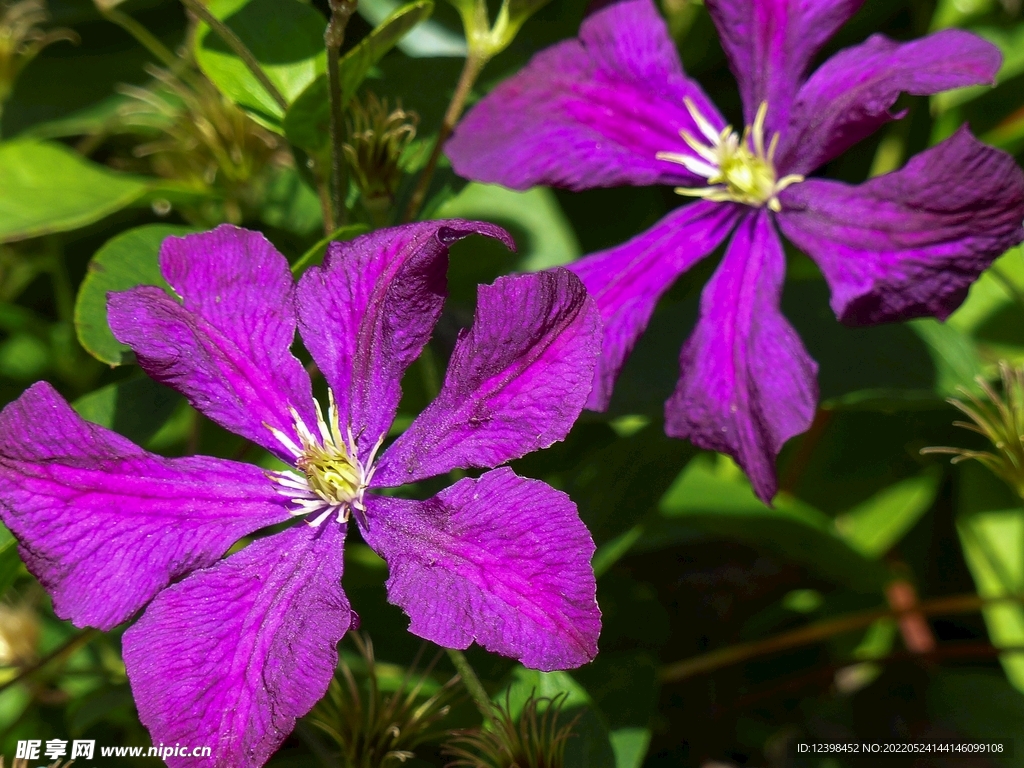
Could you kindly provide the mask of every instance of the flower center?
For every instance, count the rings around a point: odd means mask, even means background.
[[[780,134],[775,133],[766,149],[764,139],[764,122],[767,111],[767,102],[762,102],[751,126],[747,126],[740,137],[730,125],[718,132],[690,99],[683,101],[707,143],[702,142],[683,129],[679,134],[695,154],[660,152],[656,154],[657,159],[680,164],[696,175],[706,178],[710,186],[693,188],[685,187],[676,188],[676,193],[721,202],[736,202],[756,207],[766,206],[776,212],[782,209],[777,195],[790,185],[804,180],[804,176],[793,174],[778,179],[773,162],[774,155]]]
[[[364,511],[363,496],[373,474],[373,459],[383,439],[374,448],[364,463],[358,459],[356,442],[350,427],[344,437],[340,428],[338,408],[329,389],[329,405],[328,420],[324,419],[319,403],[314,400],[317,417],[317,436],[310,430],[295,410],[291,410],[300,445],[276,429],[270,428],[275,437],[293,454],[295,466],[302,474],[291,472],[277,473],[273,480],[282,486],[281,493],[290,497],[295,507],[291,513],[295,515],[321,513],[309,523],[317,527],[336,509],[341,522],[347,521],[352,508]]]

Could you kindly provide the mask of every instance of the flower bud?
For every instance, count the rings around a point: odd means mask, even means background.
[[[981,451],[947,446],[923,448],[921,454],[953,454],[952,464],[971,459],[981,462],[1024,500],[1024,368],[1013,368],[1003,360],[1000,366],[1002,395],[998,394],[987,381],[979,376],[976,380],[986,399],[984,400],[963,387],[959,388],[966,401],[950,397],[948,402],[965,414],[971,421],[954,421],[955,425],[982,435],[988,439],[996,451]]]
[[[415,137],[418,115],[403,109],[400,104],[391,110],[386,99],[381,99],[369,92],[363,102],[355,101],[350,106],[350,117],[347,128],[347,140],[343,147],[355,183],[369,208],[374,209],[389,206],[402,179],[403,172],[400,163],[403,153]]]

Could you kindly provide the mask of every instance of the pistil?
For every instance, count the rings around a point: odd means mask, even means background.
[[[729,126],[717,131],[688,97],[683,101],[706,142],[700,141],[684,129],[679,134],[694,153],[658,152],[657,159],[680,164],[691,172],[708,180],[709,187],[679,187],[675,189],[677,194],[722,202],[736,202],[756,207],[766,206],[777,213],[781,208],[778,196],[786,187],[804,180],[802,175],[793,174],[778,178],[774,166],[774,156],[780,134],[775,133],[766,149],[764,138],[764,123],[767,112],[767,102],[762,102],[751,125],[746,127],[741,137]]]

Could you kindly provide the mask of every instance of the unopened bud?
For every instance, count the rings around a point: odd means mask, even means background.
[[[372,206],[375,201],[390,201],[401,182],[403,173],[400,163],[402,155],[415,136],[418,117],[416,113],[403,110],[400,104],[391,110],[386,99],[381,99],[369,92],[363,102],[354,101],[350,107],[350,118],[347,130],[347,140],[343,148],[347,160],[352,171],[353,180],[367,202]]]

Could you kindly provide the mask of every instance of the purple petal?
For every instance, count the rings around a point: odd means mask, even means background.
[[[475,640],[490,651],[519,659],[527,667],[545,670],[576,668],[595,657],[601,619],[596,600],[596,581],[589,560],[596,549],[570,498],[540,481],[517,477],[508,467],[486,473],[478,479],[464,479],[425,502],[372,497],[361,530],[367,543],[389,562],[390,575],[387,584],[389,601],[403,608],[411,620],[409,632],[449,648],[465,649]]]
[[[257,768],[263,765],[293,729],[296,719],[307,713],[326,691],[338,661],[336,646],[351,624],[353,614],[340,585],[344,527],[328,522],[316,529],[303,524],[258,541],[211,568],[197,572],[161,593],[123,638],[124,659],[140,718],[149,730],[154,743],[210,746],[210,758],[169,757],[166,762],[173,768]]]
[[[348,242],[332,244],[323,266],[307,269],[298,286],[300,334],[335,395],[342,425],[351,425],[361,452],[369,452],[391,426],[401,394],[400,383],[403,372],[419,356],[437,321],[446,293],[448,246],[474,233],[492,237],[514,250],[514,243],[506,231],[492,224],[456,220],[418,223],[377,231]]]
[[[238,539],[258,529],[288,519],[285,501],[264,471],[254,466],[206,457],[168,459],[148,453],[117,434],[82,420],[48,384],[40,381],[0,413],[0,517],[18,538],[25,563],[53,597],[55,613],[78,624],[108,629],[127,619],[169,583],[218,560]]]
[[[776,491],[775,458],[786,440],[810,427],[818,396],[816,381],[817,366],[778,307],[786,266],[781,244],[766,211],[750,215],[738,228],[722,262],[703,291],[698,326],[682,350],[680,361],[681,376],[675,392],[666,404],[666,433],[673,437],[686,438],[699,447],[731,454],[747,473],[758,496],[768,504]]]
[[[684,98],[691,99],[717,130],[726,124],[697,84],[685,76],[665,23],[650,0],[622,0],[593,13],[582,23],[579,38],[565,41],[537,54],[523,70],[499,86],[466,115],[445,148],[457,173],[465,177],[521,189],[541,184],[580,189],[621,185],[684,184],[707,183],[678,165],[655,158],[659,151],[692,153],[682,139],[679,131],[699,132],[684,104]]]
[[[731,205],[701,201],[675,210],[650,229],[620,246],[585,257],[569,266],[582,280],[597,303],[604,326],[603,352],[596,371],[594,384],[586,408],[602,411],[608,407],[615,381],[628,355],[648,323],[659,298],[672,284],[677,277],[715,249],[735,226],[742,208]]]
[[[913,157],[904,168],[856,186],[816,179],[791,186],[782,196],[784,211],[778,218],[783,233],[817,262],[832,289],[832,308],[843,323],[862,325],[930,315],[943,319],[961,304],[971,283],[998,256],[1024,239],[1024,174],[1009,155],[981,144],[964,127],[949,139]]]
[[[381,457],[373,485],[394,486],[445,473],[454,468],[493,467],[565,438],[587,400],[600,350],[601,327],[598,311],[579,278],[562,268],[543,273],[499,278],[492,286],[480,286],[474,326],[459,335],[440,394]]]
[[[858,9],[864,0],[707,0],[708,9],[717,28],[731,67],[739,83],[746,123],[752,124],[760,103],[767,101],[769,107],[766,122],[769,133],[785,128],[794,97],[815,54]]]
[[[165,239],[161,251],[161,269],[169,284],[184,301],[179,304],[158,288],[144,286],[109,296],[109,323],[118,340],[132,347],[145,372],[183,393],[196,408],[217,423],[289,461],[292,457],[274,438],[268,425],[295,439],[294,420],[288,410],[293,407],[308,425],[315,425],[309,377],[290,351],[296,324],[292,283],[288,263],[261,234],[224,224],[211,232]]]
[[[917,95],[928,95],[963,86],[992,83],[1001,63],[1001,55],[995,46],[968,32],[950,29],[907,43],[898,43],[876,34],[862,44],[840,52],[822,65],[799,90],[791,113],[790,125],[783,138],[779,156],[779,166],[783,173],[808,173],[835,157],[897,116],[889,112],[901,92]]]

